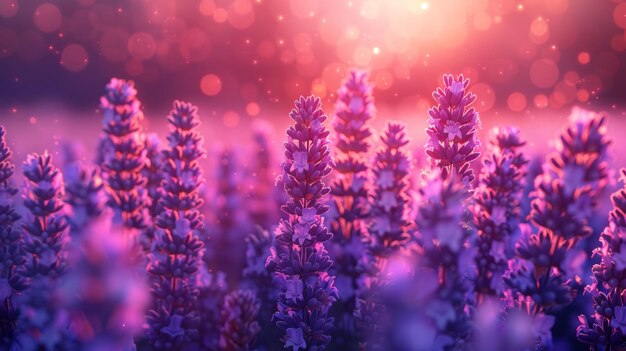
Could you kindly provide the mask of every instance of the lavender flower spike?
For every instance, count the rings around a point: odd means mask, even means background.
[[[383,145],[377,152],[374,160],[372,172],[373,176],[373,183],[370,199],[370,212],[369,229],[364,239],[372,260],[370,275],[366,281],[367,291],[356,302],[355,316],[359,327],[368,346],[367,350],[376,349],[381,342],[383,332],[388,326],[384,320],[385,310],[384,303],[381,299],[381,289],[385,289],[389,279],[387,267],[388,261],[400,251],[410,238],[407,216],[410,203],[409,193],[409,182],[410,162],[408,154],[404,149],[409,142],[406,137],[404,125],[392,122],[387,124],[385,131],[380,139]]]
[[[470,105],[476,100],[476,96],[466,90],[471,81],[460,75],[455,79],[452,75],[443,75],[444,87],[437,90],[432,94],[438,105],[428,111],[429,117],[426,131],[429,138],[425,147],[432,167],[439,167],[442,171],[442,175],[445,180],[452,173],[458,174],[464,181],[471,183],[475,177],[469,163],[479,157],[478,149],[480,144],[476,136],[477,129],[481,127],[478,113]]]
[[[614,193],[611,198],[614,207],[609,216],[609,224],[600,237],[601,247],[595,248],[594,253],[600,257],[600,262],[594,265],[592,269],[592,283],[584,289],[592,295],[594,313],[591,318],[591,326],[583,314],[579,318],[581,324],[577,329],[577,338],[582,342],[589,345],[591,350],[620,350],[626,345],[626,309],[623,302],[626,283],[626,169],[621,169],[621,179],[625,187]]]
[[[476,246],[478,250],[475,260],[477,269],[477,273],[474,285],[479,298],[486,296],[500,296],[504,290],[504,284],[502,276],[508,267],[508,260],[514,258],[513,241],[516,237],[521,219],[520,202],[526,174],[525,168],[527,161],[519,150],[525,143],[520,138],[518,129],[510,127],[508,128],[495,128],[492,133],[490,153],[483,159],[483,167],[480,177],[480,183],[475,193],[474,220],[477,230]]]
[[[68,225],[62,212],[64,205],[63,200],[63,180],[60,171],[53,165],[51,156],[47,152],[42,155],[34,154],[29,155],[22,168],[25,178],[28,192],[24,194],[24,206],[30,211],[30,217],[24,227],[25,244],[24,248],[27,254],[27,261],[20,273],[29,280],[29,287],[21,298],[20,343],[24,350],[45,350],[66,349],[70,339],[67,333],[67,321],[58,301],[58,286],[59,278],[64,275],[67,269],[67,258],[66,250]]]
[[[6,133],[4,127],[0,126],[0,304],[0,348],[9,349],[16,336],[16,324],[18,316],[18,310],[16,304],[16,298],[26,287],[24,279],[17,271],[25,262],[24,253],[22,247],[22,237],[18,225],[21,216],[16,212],[14,197],[18,191],[10,182],[14,172],[14,165],[11,161],[12,154],[5,139]]]
[[[103,128],[105,135],[100,146],[100,152],[103,157],[102,164],[105,188],[109,196],[109,204],[115,211],[115,219],[117,224],[121,224],[130,229],[143,229],[145,225],[143,212],[146,203],[144,187],[146,180],[141,171],[146,163],[145,159],[143,135],[141,123],[143,119],[143,114],[140,108],[140,103],[136,96],[137,92],[132,81],[126,81],[119,79],[113,78],[106,87],[105,95],[101,99],[100,107],[104,115]]]
[[[237,290],[232,292],[225,297],[222,312],[222,322],[220,341],[220,350],[229,351],[250,351],[260,330],[259,324],[256,320],[259,312],[260,306],[252,292],[247,290]]]
[[[372,85],[367,81],[367,72],[353,70],[338,91],[334,117],[332,123],[336,138],[334,158],[335,176],[331,184],[331,203],[326,218],[334,235],[328,249],[334,264],[331,274],[336,276],[336,284],[342,291],[341,298],[333,309],[332,313],[336,321],[333,339],[336,346],[345,349],[356,344],[353,314],[356,302],[355,298],[360,292],[367,260],[366,251],[362,241],[366,225],[365,220],[368,214],[367,160],[372,132],[368,124],[376,114],[372,92]]]
[[[158,350],[179,350],[183,349],[198,339],[199,317],[196,313],[196,303],[198,296],[196,281],[201,262],[200,256],[203,244],[199,237],[203,224],[203,219],[198,210],[202,203],[198,190],[202,182],[202,172],[198,160],[204,156],[201,137],[196,130],[200,122],[196,107],[188,103],[175,101],[174,108],[169,114],[170,132],[167,139],[170,147],[164,151],[165,160],[162,202],[164,209],[157,221],[158,229],[154,252],[151,256],[148,271],[153,278],[153,305],[147,316],[150,328],[148,334],[151,344]]]
[[[338,291],[333,285],[334,278],[326,272],[333,265],[324,247],[324,242],[330,240],[332,236],[324,225],[321,215],[328,211],[328,206],[323,205],[323,196],[329,193],[330,189],[324,185],[323,178],[331,172],[331,159],[328,146],[328,132],[322,124],[327,118],[321,109],[321,102],[319,98],[311,96],[306,98],[302,97],[295,101],[295,107],[289,115],[294,122],[287,130],[288,140],[284,145],[285,151],[285,161],[283,165],[283,177],[286,192],[290,198],[282,209],[290,218],[280,221],[277,233],[275,250],[269,258],[266,265],[269,270],[274,272],[281,282],[281,291],[278,303],[278,311],[273,315],[277,326],[285,332],[284,347],[294,350],[324,350],[330,341],[329,333],[334,319],[327,317],[328,310],[338,297]]]

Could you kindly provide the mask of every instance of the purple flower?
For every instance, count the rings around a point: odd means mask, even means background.
[[[480,127],[479,115],[474,109],[469,107],[476,99],[476,95],[465,91],[471,82],[460,74],[456,79],[451,75],[443,75],[444,87],[437,89],[432,95],[438,105],[428,111],[429,116],[427,132],[429,138],[426,146],[426,150],[431,166],[440,168],[444,179],[448,178],[448,174],[458,174],[464,181],[471,183],[475,178],[473,170],[469,167],[469,163],[480,156],[478,150],[480,144],[476,137],[476,132]]]
[[[251,291],[237,290],[230,293],[225,297],[223,308],[221,313],[223,322],[222,323],[220,341],[220,349],[232,351],[247,351],[252,350],[253,345],[260,330],[259,324],[256,320],[260,309],[259,303],[254,295]]]
[[[101,143],[101,147],[103,176],[106,190],[109,196],[109,204],[116,212],[115,220],[119,226],[123,224],[126,228],[139,230],[145,227],[143,211],[146,205],[144,187],[146,180],[142,173],[146,163],[144,137],[141,124],[143,119],[143,115],[133,82],[113,78],[106,87],[105,94],[101,99],[100,107],[104,116],[103,123],[104,138]],[[136,240],[134,231],[131,239]]]
[[[331,230],[334,234],[332,241],[328,246],[330,255],[334,262],[332,273],[348,288],[343,290],[336,310],[342,313],[334,316],[338,322],[335,330],[337,345],[355,344],[353,312],[354,308],[354,300],[359,291],[359,281],[363,279],[364,271],[363,267],[367,260],[365,246],[362,242],[368,208],[367,160],[369,155],[372,133],[369,124],[376,114],[372,92],[372,86],[368,81],[368,75],[365,71],[352,70],[338,91],[332,123],[334,134],[334,178],[330,185],[331,191],[330,210],[326,216]],[[356,250],[348,250],[349,246]]]
[[[290,197],[282,209],[289,217],[281,221],[277,233],[275,247],[265,266],[280,280],[282,289],[278,302],[278,309],[273,318],[277,326],[286,333],[283,340],[285,348],[292,347],[296,350],[304,348],[323,350],[330,341],[329,333],[334,319],[327,317],[328,310],[338,297],[337,289],[333,285],[334,278],[327,273],[332,264],[324,247],[324,242],[328,241],[332,236],[325,227],[321,216],[329,209],[323,202],[323,196],[331,191],[322,181],[331,171],[331,159],[328,146],[328,132],[322,124],[327,118],[321,109],[320,99],[313,97],[302,97],[295,101],[295,107],[289,115],[295,123],[287,129],[288,141],[284,144],[285,156],[283,171],[286,176],[283,180],[285,191]],[[307,157],[307,167],[301,171],[293,167],[296,153],[306,153]],[[307,223],[309,240],[296,239],[296,226],[309,221],[314,218],[311,223]],[[302,298],[298,300],[299,286],[295,281],[302,283]],[[311,209],[315,209],[316,215],[312,215]]]
[[[20,217],[16,210],[14,198],[18,190],[11,184],[15,166],[11,160],[12,154],[7,144],[5,128],[0,125],[0,283],[2,287],[2,293],[0,309],[0,325],[6,327],[0,329],[0,347],[8,349],[15,339],[16,325],[18,314],[18,309],[16,305],[16,298],[26,287],[24,278],[18,272],[26,261],[22,247],[23,241],[18,224]]]
[[[600,262],[593,265],[592,270],[593,283],[586,287],[585,291],[592,295],[594,313],[591,319],[591,328],[584,316],[580,316],[581,324],[577,330],[577,338],[582,342],[589,345],[595,349],[617,349],[626,343],[626,310],[623,306],[623,298],[626,286],[626,268],[623,264],[624,249],[626,245],[626,186],[613,194],[611,198],[614,207],[609,216],[609,223],[600,236],[601,246],[594,250],[594,254],[600,256]],[[621,169],[621,179],[626,185],[626,169]]]
[[[301,328],[288,328],[286,331],[286,335],[285,348],[292,347],[292,351],[305,350],[307,346],[303,331]]]
[[[67,326],[65,315],[58,301],[59,290],[58,285],[59,278],[65,274],[67,269],[67,258],[66,247],[68,238],[67,233],[68,224],[63,213],[63,180],[60,171],[53,165],[51,156],[46,152],[42,155],[32,154],[28,156],[22,167],[26,182],[24,197],[24,205],[29,211],[29,217],[23,226],[25,242],[24,247],[27,260],[25,264],[20,270],[20,274],[27,278],[29,287],[21,297],[21,307],[23,311],[19,325],[23,333],[20,339],[25,349],[39,349],[50,350],[64,347],[63,343],[70,336],[64,336]]]
[[[180,350],[199,338],[198,324],[199,318],[196,307],[198,292],[196,286],[197,274],[202,262],[200,258],[203,244],[198,234],[202,232],[203,219],[198,209],[202,203],[198,190],[203,181],[199,160],[204,154],[201,137],[196,130],[200,122],[196,107],[188,103],[175,101],[173,109],[168,116],[170,131],[168,138],[168,148],[163,151],[164,158],[162,202],[163,210],[157,219],[158,230],[148,270],[153,279],[153,305],[148,314],[148,323],[150,327],[148,334],[149,340],[156,349]]]
[[[68,156],[64,163],[63,172],[65,183],[65,192],[66,196],[65,201],[69,210],[67,216],[67,220],[70,226],[70,234],[72,237],[82,235],[91,222],[97,220],[104,210],[106,199],[104,192],[104,185],[98,169],[84,166],[78,160]]]
[[[476,246],[478,250],[475,260],[477,272],[474,287],[477,294],[499,296],[503,290],[493,290],[493,286],[502,287],[501,276],[508,266],[507,260],[512,258],[513,248],[512,238],[517,231],[521,218],[520,204],[526,172],[526,160],[519,150],[525,143],[519,138],[519,130],[510,127],[501,129],[497,128],[493,130],[490,142],[490,153],[485,156],[483,160],[484,167],[479,177],[479,185],[474,194],[475,204],[473,210],[473,218],[477,231]],[[502,254],[495,256],[493,251],[496,247]]]
[[[148,300],[148,288],[145,280],[137,276],[135,259],[133,254],[124,241],[122,235],[111,235],[110,216],[104,215],[94,221],[90,221],[80,236],[75,238],[71,246],[69,258],[73,264],[73,268],[66,276],[62,285],[62,296],[70,318],[69,329],[76,339],[77,349],[84,350],[125,350],[134,347],[134,337],[143,329],[145,310]]]

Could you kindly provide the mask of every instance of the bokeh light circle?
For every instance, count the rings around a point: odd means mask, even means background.
[[[151,58],[156,54],[157,48],[156,42],[154,38],[150,34],[143,32],[137,32],[132,35],[128,40],[128,51],[130,55],[138,60],[147,60]]]
[[[507,100],[507,105],[511,111],[515,112],[519,112],[524,110],[526,108],[527,102],[525,95],[520,92],[515,92],[511,94],[510,94]]]
[[[18,13],[19,7],[17,0],[0,0],[0,17],[9,18],[13,17],[14,16]]]
[[[626,29],[626,2],[623,2],[618,4],[615,8],[613,12],[613,18],[616,25],[621,28]]]
[[[222,88],[222,83],[220,78],[214,74],[208,74],[203,76],[200,83],[201,90],[205,95],[209,96],[213,96],[218,95]]]
[[[234,111],[227,111],[223,114],[223,118],[222,118],[224,126],[228,127],[229,128],[233,128],[237,126],[239,124],[240,118],[238,113]]]
[[[494,105],[496,100],[496,96],[495,91],[491,86],[485,83],[479,83],[469,87],[470,91],[477,95],[477,99],[473,106],[475,107],[477,111],[482,112],[490,110]]]
[[[246,113],[250,116],[257,116],[260,112],[260,106],[255,102],[251,102],[246,105]]]
[[[89,57],[87,52],[84,47],[78,44],[70,44],[63,49],[61,56],[61,65],[68,70],[72,72],[78,72],[84,69],[87,65],[89,61]]]
[[[590,61],[590,55],[588,52],[582,51],[584,52],[580,52],[577,57],[577,60],[580,64],[585,65],[589,63]]]
[[[61,12],[57,6],[51,3],[43,3],[36,8],[33,15],[33,19],[36,27],[40,31],[45,33],[49,33],[57,31],[60,27],[63,21]]]
[[[540,88],[548,88],[553,86],[557,81],[559,77],[559,69],[555,62],[551,60],[545,59],[540,59],[533,63],[530,69],[530,79],[534,85]]]

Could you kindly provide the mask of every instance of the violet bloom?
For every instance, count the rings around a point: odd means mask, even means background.
[[[521,219],[520,200],[522,195],[527,161],[519,150],[525,143],[520,138],[518,129],[510,127],[501,129],[495,128],[492,134],[490,153],[484,157],[482,171],[479,177],[479,185],[474,194],[475,204],[473,212],[474,222],[477,229],[476,247],[477,251],[475,261],[477,272],[474,284],[474,288],[479,297],[490,296],[501,296],[504,289],[504,284],[502,276],[508,267],[508,260],[513,258],[513,241],[516,237]]]
[[[530,220],[540,229],[534,234],[528,228],[516,245],[517,260],[505,276],[505,281],[510,288],[511,304],[532,313],[552,313],[570,304],[577,293],[575,283],[585,253],[576,244],[593,233],[589,223],[599,193],[607,181],[606,150],[609,144],[603,124],[605,119],[602,115],[589,114],[574,109],[570,126],[562,134],[555,153],[549,157],[543,173],[535,181],[535,192],[530,194],[532,198]]]
[[[162,148],[161,142],[156,134],[148,134],[145,140],[146,160],[146,164],[142,170],[142,173],[146,180],[145,186],[149,200],[149,204],[147,207],[151,223],[144,231],[142,246],[146,249],[150,247],[154,239],[155,231],[155,226],[158,217],[163,210],[162,197],[162,184],[164,177],[163,171],[165,160]]]
[[[361,298],[357,299],[357,306],[355,312],[355,316],[365,339],[369,345],[368,349],[374,348],[373,344],[379,344],[381,335],[377,335],[378,331],[385,328],[384,303],[380,297],[379,291],[383,285],[387,284],[388,279],[387,264],[389,259],[398,254],[410,238],[407,216],[410,203],[408,178],[411,166],[408,154],[405,148],[409,142],[406,137],[404,125],[391,121],[380,138],[382,146],[376,153],[372,169],[373,178],[370,199],[370,217],[368,221],[368,229],[365,239],[372,260],[370,276],[367,282],[367,290]]]
[[[404,260],[406,265],[411,267],[403,268],[396,263],[390,269],[393,273],[389,282],[381,290],[381,299],[384,303],[385,310],[382,316],[390,322],[389,327],[383,329],[384,338],[380,339],[382,346],[372,350],[457,350],[468,346],[471,329],[471,321],[469,317],[468,301],[471,285],[468,276],[472,267],[473,253],[466,244],[471,232],[464,220],[468,216],[463,205],[468,196],[467,184],[456,177],[450,177],[443,179],[441,171],[435,168],[425,175],[418,199],[415,240],[417,244],[413,257]]]
[[[370,146],[370,139],[372,132],[369,125],[375,114],[374,99],[372,95],[372,86],[368,81],[367,73],[363,71],[353,70],[337,92],[337,101],[334,108],[335,112],[332,124],[335,139],[334,166],[334,179],[330,185],[331,191],[330,211],[326,215],[331,230],[334,234],[332,241],[327,247],[334,264],[331,274],[336,275],[336,284],[342,291],[341,298],[336,305],[333,313],[336,323],[333,336],[334,344],[343,349],[356,344],[354,320],[352,316],[355,306],[355,299],[362,285],[365,266],[366,251],[362,241],[366,225],[365,220],[368,211],[367,162]]]
[[[261,330],[257,319],[260,307],[258,301],[252,292],[247,290],[237,290],[230,293],[225,297],[222,310],[222,321],[220,341],[220,350],[231,351],[248,351],[252,350],[258,333]]]
[[[0,303],[0,348],[9,349],[16,336],[16,324],[19,313],[16,298],[26,287],[25,281],[18,271],[26,261],[24,256],[22,236],[18,224],[20,217],[16,210],[14,198],[17,193],[17,189],[11,183],[15,167],[11,160],[12,154],[7,144],[5,128],[0,125]]]
[[[198,338],[199,318],[196,303],[199,294],[196,285],[197,274],[201,263],[200,257],[203,244],[199,237],[203,224],[203,219],[198,210],[202,202],[197,189],[203,181],[199,159],[204,156],[201,137],[196,130],[200,122],[196,107],[188,103],[175,101],[174,106],[168,117],[170,132],[167,138],[169,147],[163,152],[165,157],[162,201],[163,209],[157,221],[158,229],[148,271],[153,279],[153,305],[148,314],[149,327],[148,338],[156,350],[182,350]]]
[[[66,216],[67,221],[70,226],[70,237],[76,237],[82,235],[90,222],[96,220],[104,211],[106,199],[106,195],[104,192],[104,185],[98,168],[85,166],[80,159],[80,147],[78,144],[64,143],[62,149],[62,171],[65,183],[65,200],[68,210]]]
[[[295,101],[295,107],[289,115],[294,122],[287,130],[288,140],[284,145],[285,151],[285,159],[283,167],[285,191],[290,197],[282,209],[290,218],[281,221],[277,232],[275,248],[266,265],[281,281],[281,292],[278,302],[278,311],[273,315],[277,326],[285,332],[283,340],[285,347],[294,350],[324,350],[330,341],[329,333],[334,320],[327,316],[329,308],[338,298],[338,291],[333,285],[334,278],[327,273],[332,264],[323,244],[332,237],[325,226],[321,216],[329,209],[323,202],[323,196],[331,191],[323,182],[323,178],[331,172],[331,159],[328,146],[328,132],[322,124],[327,118],[321,109],[321,102],[319,98],[311,96],[306,98],[302,97]],[[295,238],[297,226],[306,226],[306,239]],[[293,289],[296,285],[291,284],[289,290],[287,281],[300,281],[303,287],[300,295]],[[298,167],[298,155],[306,155],[306,167]]]
[[[58,288],[59,278],[65,274],[67,269],[66,245],[68,240],[67,231],[68,226],[63,213],[63,180],[60,171],[53,165],[51,156],[47,152],[42,155],[34,154],[29,155],[22,168],[26,181],[26,192],[24,196],[24,205],[29,211],[29,217],[24,225],[25,249],[27,261],[19,272],[28,280],[29,286],[21,298],[21,308],[20,327],[22,331],[19,342],[24,350],[51,350],[67,348],[67,344],[70,340],[67,328],[68,322],[59,302],[59,292]]]
[[[146,180],[142,174],[142,170],[146,164],[142,126],[143,115],[140,102],[136,97],[137,92],[132,81],[126,81],[114,78],[106,86],[105,94],[101,99],[100,107],[104,116],[103,123],[103,130],[105,134],[100,146],[102,157],[102,165],[105,188],[109,196],[109,204],[115,211],[114,219],[118,225],[123,225],[129,229],[143,229],[145,225],[143,211],[146,206],[145,192],[144,187]],[[128,239],[138,239],[133,237]]]
[[[441,168],[444,180],[452,173],[459,174],[464,181],[471,183],[475,177],[469,163],[479,157],[478,149],[480,144],[476,136],[477,129],[481,127],[479,116],[473,107],[469,107],[476,99],[476,95],[466,91],[471,81],[460,75],[456,78],[451,75],[443,75],[444,87],[437,90],[432,94],[438,105],[428,111],[429,117],[426,131],[429,138],[426,146],[426,150],[431,166]]]
[[[207,248],[203,258],[206,264],[210,269],[226,273],[229,284],[235,284],[240,279],[242,271],[245,267],[245,236],[254,229],[247,215],[245,199],[243,193],[243,185],[244,177],[241,166],[233,149],[225,149],[218,156],[219,163],[216,168],[216,176],[214,181],[216,185],[215,193],[211,202],[212,217],[208,219],[209,227],[207,231],[210,235],[205,244]]]
[[[119,350],[133,350],[135,346],[135,336],[142,330],[148,299],[148,287],[144,279],[139,279],[134,272],[136,268],[133,256],[123,239],[123,235],[111,235],[110,216],[106,214],[94,221],[90,221],[81,236],[77,237],[71,248],[69,257],[74,267],[64,279],[62,291],[70,322],[70,329],[76,340],[76,349],[86,351]]]
[[[626,267],[623,263],[626,256],[626,186],[613,194],[611,198],[614,207],[609,216],[609,224],[604,230],[600,237],[601,246],[594,250],[594,254],[600,257],[600,262],[594,265],[592,269],[592,283],[584,289],[593,297],[593,307],[594,313],[591,317],[591,326],[584,315],[579,316],[581,324],[577,329],[577,338],[582,342],[589,345],[591,350],[617,350],[626,347],[626,311],[623,305],[623,297],[626,290]],[[621,169],[621,179],[626,185],[626,169]]]
[[[276,335],[278,331],[271,322],[271,318],[275,310],[275,306],[278,296],[275,287],[277,283],[272,273],[267,270],[265,266],[266,259],[271,253],[275,238],[274,233],[263,229],[259,225],[254,232],[249,234],[246,239],[247,248],[246,251],[246,267],[243,272],[243,287],[254,291],[260,304],[259,316],[258,320],[260,324],[261,330],[258,335],[257,347],[264,350],[271,350],[280,348],[280,336]]]

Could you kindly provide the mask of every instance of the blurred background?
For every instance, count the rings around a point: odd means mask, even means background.
[[[100,130],[99,97],[112,76],[135,80],[147,117],[147,130],[165,133],[164,119],[174,99],[184,99],[199,105],[209,143],[244,143],[249,137],[240,137],[255,120],[266,120],[282,129],[289,122],[287,115],[293,100],[303,93],[322,96],[326,112],[331,115],[336,91],[351,67],[369,70],[379,112],[375,125],[380,126],[387,118],[406,121],[412,138],[421,144],[432,91],[441,84],[442,73],[462,73],[472,79],[470,90],[479,96],[476,105],[486,129],[497,124],[519,124],[532,146],[543,151],[564,123],[572,105],[611,113],[611,133],[618,137],[624,118],[621,106],[626,97],[626,2],[615,0],[357,0],[326,1],[302,0],[185,0],[0,0],[0,122],[9,127],[9,141],[16,143],[10,131],[30,134],[15,146],[18,154],[54,147],[68,134],[92,150]]]

